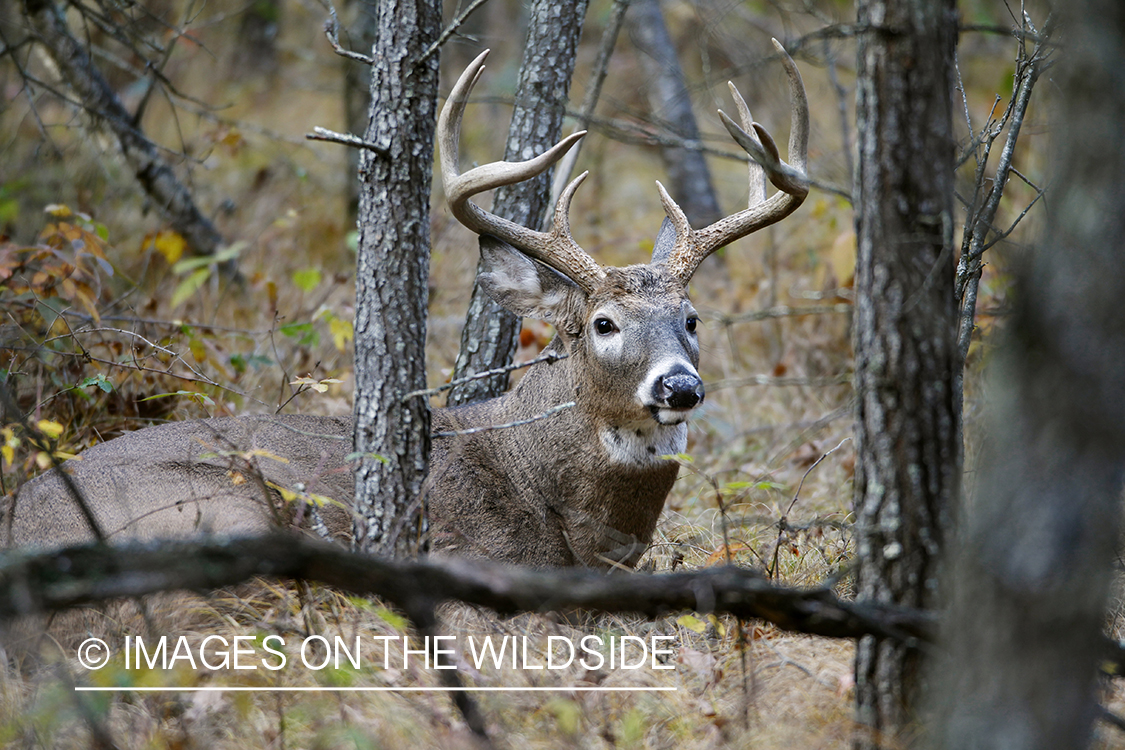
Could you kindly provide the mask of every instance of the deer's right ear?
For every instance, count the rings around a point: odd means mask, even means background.
[[[516,315],[544,320],[553,323],[557,329],[570,329],[566,322],[573,316],[568,313],[584,300],[585,294],[573,281],[551,268],[528,257],[507,243],[483,234],[480,238],[480,250],[488,270],[480,275],[481,286],[494,301]]]

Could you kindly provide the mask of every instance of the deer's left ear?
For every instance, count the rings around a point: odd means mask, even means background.
[[[663,263],[671,257],[671,253],[674,248],[677,237],[676,231],[671,221],[666,216],[662,223],[657,236],[654,242],[651,264],[656,265]]]
[[[481,286],[494,301],[516,315],[544,320],[552,323],[558,329],[572,334],[577,311],[585,299],[585,293],[570,279],[551,268],[528,257],[507,243],[483,234],[480,238],[480,250],[488,270],[480,276]]]

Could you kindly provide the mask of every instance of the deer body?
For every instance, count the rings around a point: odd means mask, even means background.
[[[550,321],[558,332],[550,351],[566,357],[536,364],[510,393],[490,401],[434,411],[431,468],[424,490],[434,551],[489,556],[507,562],[535,565],[634,566],[648,544],[679,467],[669,456],[686,450],[686,421],[703,400],[695,314],[686,287],[699,263],[717,248],[783,218],[797,208],[806,196],[807,104],[797,68],[779,46],[788,73],[794,108],[789,150],[792,166],[780,161],[771,136],[755,123],[732,85],[743,127],[722,115],[729,132],[751,155],[749,208],[696,231],[658,182],[666,215],[649,264],[607,269],[599,265],[570,238],[568,207],[583,173],[561,195],[550,232],[531,231],[480,209],[469,199],[477,193],[538,175],[563,155],[583,134],[572,135],[541,156],[526,162],[485,164],[461,175],[457,166],[460,119],[469,93],[481,72],[485,55],[478,57],[456,83],[439,118],[438,135],[444,190],[454,216],[479,234],[487,269],[480,281],[494,300],[516,314]],[[353,523],[346,500],[354,495],[354,479],[346,460],[352,444],[352,420],[321,417],[279,416],[208,419],[149,428],[92,448],[67,469],[109,539],[259,531],[275,523],[311,527],[328,537],[349,537]],[[4,529],[15,544],[63,545],[93,538],[90,529],[57,469],[25,485],[7,507]],[[766,200],[766,179],[781,190]],[[293,501],[294,493],[319,505]]]

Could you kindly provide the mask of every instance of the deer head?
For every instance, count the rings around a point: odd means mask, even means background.
[[[572,134],[538,157],[524,162],[493,162],[461,174],[458,168],[458,145],[461,120],[469,94],[482,73],[487,50],[469,65],[453,88],[439,118],[438,137],[443,185],[451,211],[461,223],[482,236],[482,252],[490,271],[482,276],[481,283],[495,301],[516,314],[551,321],[572,358],[571,373],[580,399],[598,404],[599,418],[614,429],[649,433],[654,429],[682,424],[703,400],[704,390],[698,371],[697,315],[687,295],[687,286],[700,263],[716,249],[783,219],[797,208],[807,195],[806,162],[808,131],[808,108],[800,73],[781,45],[774,40],[788,75],[793,111],[788,164],[781,161],[771,135],[753,120],[739,92],[730,84],[742,126],[720,112],[720,117],[735,141],[751,155],[749,207],[699,230],[692,228],[678,205],[658,181],[657,186],[666,215],[648,264],[617,268],[601,266],[575,242],[570,231],[569,206],[586,173],[569,183],[559,198],[550,231],[539,233],[481,209],[469,199],[480,192],[532,178],[548,168],[585,135],[585,131]],[[780,191],[766,200],[766,179]]]

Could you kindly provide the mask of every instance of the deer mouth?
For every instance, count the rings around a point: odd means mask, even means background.
[[[694,405],[689,407],[676,407],[657,405],[650,405],[648,408],[654,420],[659,424],[663,426],[672,426],[681,424],[689,419],[701,400]]]

